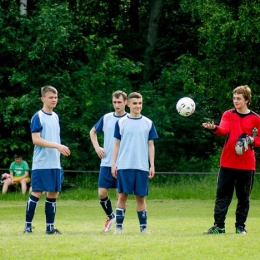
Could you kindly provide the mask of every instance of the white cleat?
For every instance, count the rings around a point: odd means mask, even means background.
[[[140,232],[143,234],[151,234],[151,231],[145,228],[146,229],[141,230]]]
[[[103,229],[104,232],[109,232],[110,231],[113,224],[114,222],[115,224],[116,218],[111,218],[113,219],[107,218],[105,225]]]
[[[115,234],[122,234],[122,229],[120,228],[116,228],[116,229],[114,233]]]

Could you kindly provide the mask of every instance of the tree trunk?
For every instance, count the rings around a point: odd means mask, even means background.
[[[154,0],[152,4],[150,16],[148,32],[147,41],[148,45],[146,48],[144,66],[145,64],[144,70],[143,79],[145,82],[150,80],[152,66],[151,62],[152,58],[152,54],[155,47],[158,35],[158,33],[159,23],[162,11],[163,4],[163,0]]]
[[[131,0],[130,3],[129,14],[129,18],[130,28],[131,32],[133,32],[137,34],[139,33],[139,7],[140,5],[139,0]]]
[[[27,0],[20,0],[20,15],[22,16],[23,15],[27,15]]]

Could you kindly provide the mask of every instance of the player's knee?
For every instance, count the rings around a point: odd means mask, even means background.
[[[100,199],[104,199],[104,198],[108,197],[108,189],[100,188],[98,190],[98,195]]]

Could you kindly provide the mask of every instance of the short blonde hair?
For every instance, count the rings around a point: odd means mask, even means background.
[[[248,85],[243,85],[245,86],[240,86],[236,87],[233,91],[233,94],[242,94],[244,98],[244,99],[248,101],[248,105],[250,104],[251,100],[251,90]]]

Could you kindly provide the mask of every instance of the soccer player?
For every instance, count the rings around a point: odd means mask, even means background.
[[[32,187],[32,191],[27,203],[26,210],[26,220],[24,233],[32,233],[32,222],[35,212],[37,204],[44,191],[46,191],[45,211],[46,219],[46,234],[62,234],[59,230],[54,227],[54,223],[56,212],[56,200],[61,189],[61,166],[60,155],[68,156],[70,155],[70,151],[68,147],[61,144],[60,133],[59,116],[52,110],[56,107],[58,100],[58,91],[53,86],[46,86],[41,89],[41,100],[43,103],[43,108],[34,114],[32,118],[30,127],[32,135],[32,139],[34,146],[32,169],[32,179],[31,183]]]
[[[22,159],[22,155],[18,154],[14,154],[14,159],[15,161],[11,163],[10,168],[9,166],[10,177],[5,179],[3,182],[2,193],[4,194],[8,191],[8,187],[19,183],[21,186],[22,194],[26,194],[27,188],[27,183],[31,182],[30,181],[29,172],[29,168],[28,163],[24,160]]]
[[[141,233],[149,233],[147,226],[147,213],[145,197],[148,195],[148,187],[149,179],[153,178],[155,174],[155,167],[154,163],[155,155],[154,139],[158,138],[155,126],[151,120],[141,114],[143,102],[142,95],[136,92],[134,92],[128,95],[127,103],[131,113],[116,122],[114,137],[116,138],[113,153],[111,170],[114,177],[117,177],[118,193],[118,198],[116,212],[116,229],[115,234],[121,234],[123,229],[123,225],[127,200],[129,194],[134,194],[136,199],[136,210],[139,221]]]
[[[112,101],[114,112],[108,113],[101,117],[91,130],[90,135],[91,140],[97,154],[101,159],[100,169],[98,183],[98,194],[100,201],[100,203],[107,217],[107,219],[103,231],[106,232],[110,231],[113,223],[115,222],[115,215],[112,206],[111,201],[108,195],[109,188],[116,188],[116,179],[112,176],[111,171],[111,161],[114,143],[114,133],[115,123],[121,118],[126,116],[125,108],[127,100],[127,94],[124,92],[119,90],[112,93]],[[104,134],[104,140],[103,149],[98,142],[97,133],[101,133],[102,131]]]
[[[246,234],[245,225],[248,216],[250,200],[250,195],[253,183],[256,166],[254,147],[260,147],[260,138],[257,133],[260,131],[260,120],[259,115],[248,109],[251,99],[251,90],[247,85],[236,87],[233,91],[233,100],[234,108],[226,111],[223,114],[219,125],[215,125],[214,122],[207,122],[202,124],[203,128],[210,129],[214,134],[226,136],[226,140],[222,152],[220,160],[220,170],[218,176],[217,188],[214,212],[214,225],[208,230],[203,233],[208,234],[218,234],[225,233],[225,220],[228,209],[231,202],[234,190],[236,190],[236,195],[238,200],[236,210],[236,215],[235,232],[238,234]]]

